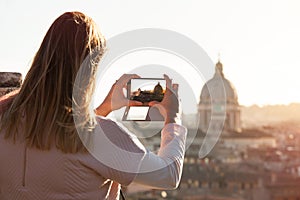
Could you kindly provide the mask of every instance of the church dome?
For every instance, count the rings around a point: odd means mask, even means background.
[[[154,94],[163,94],[163,89],[159,82],[158,83],[154,88]]]
[[[236,90],[232,83],[227,79],[224,77],[223,70],[223,66],[222,64],[219,60],[216,64],[215,69],[215,73],[213,78],[206,82],[202,89],[200,97],[200,103],[210,103],[211,99],[211,95],[213,97],[213,101],[216,102],[224,102],[226,97],[226,103],[234,104],[238,104],[238,98]],[[209,91],[209,87],[210,89],[212,91]]]

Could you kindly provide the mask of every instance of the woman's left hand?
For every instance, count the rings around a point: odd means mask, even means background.
[[[95,111],[97,115],[106,116],[111,112],[125,106],[143,105],[142,104],[141,102],[129,100],[123,93],[123,89],[126,88],[127,84],[131,79],[135,78],[139,78],[141,77],[135,74],[124,74],[114,83],[108,94],[105,99],[100,106],[97,107]]]

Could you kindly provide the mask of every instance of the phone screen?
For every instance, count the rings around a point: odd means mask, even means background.
[[[127,96],[130,100],[141,101],[139,102],[147,103],[151,101],[162,101],[164,94],[166,90],[166,81],[167,80],[163,79],[141,78],[139,79],[132,79],[129,81],[127,91],[128,91]]]
[[[128,106],[123,116],[123,121],[162,121],[164,120],[158,109],[153,107],[148,107],[148,103],[152,101],[156,101],[161,102],[164,96],[166,89],[166,80],[161,78],[141,78],[137,79],[132,79],[128,82],[127,87],[127,98],[131,100],[143,102],[143,106]]]

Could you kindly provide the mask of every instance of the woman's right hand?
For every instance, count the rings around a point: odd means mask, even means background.
[[[125,96],[123,92],[123,88],[126,88],[128,81],[134,78],[139,78],[141,77],[135,74],[124,74],[114,83],[106,97],[102,103],[95,110],[95,111],[97,115],[106,116],[111,112],[115,110],[119,109],[125,106],[138,106],[142,105],[142,103],[137,101],[130,100]]]
[[[174,90],[171,79],[166,75],[164,73],[164,77],[166,81],[166,89],[163,100],[160,102],[155,101],[149,102],[149,105],[158,108],[159,112],[161,113],[165,120],[165,124],[172,123],[176,123],[181,124],[181,120],[180,103],[178,99],[177,91]]]

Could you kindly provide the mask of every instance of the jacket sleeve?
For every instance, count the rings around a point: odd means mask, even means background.
[[[183,165],[184,156],[187,130],[184,127],[177,124],[167,124],[163,129],[161,133],[161,145],[157,155],[151,152],[147,152],[142,162],[138,173],[134,181],[134,182],[155,188],[160,189],[174,189],[178,187],[181,178]]]
[[[157,154],[149,151],[144,147],[137,137],[120,124],[117,123],[108,119],[98,118],[98,124],[93,144],[89,149],[90,152],[98,162],[93,168],[102,176],[107,179],[113,180],[123,185],[127,185],[134,181],[134,182],[155,188],[168,189],[172,189],[177,187],[181,178],[183,163],[185,148],[185,143],[187,131],[184,127],[177,124],[168,124],[161,130],[161,145]]]

